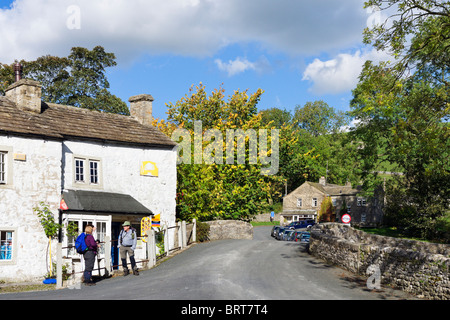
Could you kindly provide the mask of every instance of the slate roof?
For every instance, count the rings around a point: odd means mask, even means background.
[[[63,198],[69,209],[69,212],[88,212],[114,214],[126,214],[149,215],[153,215],[152,211],[147,208],[131,196],[126,194],[122,194],[105,192],[78,190],[65,190],[63,193]]]
[[[320,191],[325,194],[331,196],[353,195],[355,195],[359,192],[362,190],[352,188],[351,186],[346,186],[331,184],[325,183],[327,184],[323,185],[319,183],[317,183],[306,181],[306,183],[307,183]]]
[[[166,148],[173,148],[177,144],[155,127],[143,125],[131,117],[120,115],[95,111],[74,107],[42,102],[42,110],[40,114],[26,111],[19,108],[6,97],[0,96],[0,133],[14,133],[24,135],[31,135],[53,139],[69,139],[73,138],[104,141],[146,146]]]

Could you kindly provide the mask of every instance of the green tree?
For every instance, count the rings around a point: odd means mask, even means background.
[[[49,240],[47,247],[47,252],[46,257],[48,257],[47,266],[49,270],[49,276],[52,277],[52,265],[51,244],[51,240],[57,236],[59,231],[63,226],[57,223],[56,222],[53,213],[49,210],[49,205],[41,201],[38,206],[34,207],[33,210],[37,215],[40,223],[43,228],[44,232],[46,236]]]
[[[332,133],[338,132],[340,128],[348,124],[348,116],[343,112],[337,111],[326,103],[326,102],[319,100],[321,101],[307,102],[303,107],[299,106],[296,106],[293,119],[293,123],[300,128],[310,132],[313,136],[317,136]]]
[[[277,128],[282,128],[282,127],[291,123],[292,117],[291,113],[285,109],[283,110],[282,110],[278,108],[272,108],[261,111],[262,119],[262,124],[265,125],[271,124],[273,126]]]
[[[443,54],[448,51],[449,47],[450,33],[450,2],[438,0],[367,0],[364,6],[365,8],[376,7],[383,11],[387,12],[395,8],[396,12],[390,16],[382,23],[373,27],[369,27],[364,30],[364,43],[371,44],[378,50],[389,51],[398,59],[395,64],[401,74],[407,71],[411,68],[424,66],[431,62],[435,65],[437,61],[442,61]],[[410,42],[411,35],[415,37],[415,41]]]
[[[110,86],[106,76],[106,68],[112,67],[116,65],[114,53],[106,53],[102,46],[97,46],[91,50],[80,47],[73,47],[68,57],[58,57],[47,55],[39,58],[34,61],[20,61],[23,67],[23,77],[39,81],[42,85],[42,99],[47,102],[75,106],[99,111],[129,115],[129,111],[126,103],[108,91]],[[0,64],[0,93],[4,94],[5,89],[14,82],[14,65]]]
[[[450,89],[449,85],[450,65],[450,57],[449,2],[415,0],[417,1],[368,1],[365,5],[396,5],[398,9],[397,19],[393,24],[385,23],[365,31],[366,41],[379,49],[390,49],[398,59],[391,63],[381,63],[377,66],[368,61],[364,67],[358,86],[353,92],[352,114],[359,122],[351,137],[359,143],[358,153],[361,159],[364,184],[373,187],[381,181],[377,175],[377,169],[381,162],[388,162],[395,171],[402,172],[387,183],[387,220],[396,225],[409,235],[432,238],[438,236],[434,232],[436,224],[446,213],[449,205],[450,177],[449,155],[450,145],[450,133],[448,121],[450,112]]]
[[[255,163],[249,163],[249,141],[247,136],[244,149],[245,163],[237,163],[238,152],[234,153],[234,163],[227,163],[226,157],[227,153],[225,139],[227,130],[252,130],[257,131],[264,128],[261,124],[261,115],[257,113],[257,104],[263,92],[259,90],[249,96],[246,91],[236,91],[227,99],[223,88],[214,90],[211,94],[207,93],[204,85],[201,84],[195,88],[191,88],[189,94],[175,103],[168,103],[168,121],[155,120],[155,125],[169,136],[177,129],[186,129],[191,137],[183,137],[191,140],[191,150],[184,150],[182,153],[192,151],[194,143],[195,120],[200,120],[202,128],[202,138],[207,130],[212,129],[223,138],[216,137],[210,140],[203,138],[202,151],[212,146],[214,142],[218,142],[218,148],[213,152],[218,154],[216,159],[223,163],[206,163],[204,158],[201,163],[182,163],[177,166],[177,218],[188,220],[195,218],[201,221],[213,219],[235,219],[248,220],[261,211],[263,207],[275,198],[281,196],[282,182],[280,177],[261,175],[261,169],[265,166],[259,161]],[[237,150],[237,141],[233,141],[233,150]],[[269,136],[268,145],[272,146]],[[183,140],[174,139],[179,143]]]

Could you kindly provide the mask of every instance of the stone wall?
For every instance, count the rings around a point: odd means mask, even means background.
[[[339,266],[359,275],[371,275],[375,267],[379,268],[381,284],[394,286],[405,291],[427,299],[450,299],[450,279],[449,275],[450,257],[450,245],[429,243],[411,240],[406,240],[369,234],[346,225],[334,223],[317,224],[312,228],[309,249],[310,253],[328,262]]]
[[[261,213],[263,214],[259,214],[253,217],[252,221],[259,222],[270,222],[270,217],[271,213]],[[275,212],[273,221],[280,221],[280,217],[281,215],[280,213],[276,213]]]
[[[253,239],[253,227],[250,223],[242,221],[232,220],[216,220],[214,221],[205,222],[210,226],[209,237],[210,240],[239,239]]]
[[[47,271],[46,261],[48,241],[37,215],[33,210],[42,200],[48,204],[51,211],[56,213],[59,204],[61,191],[61,143],[56,141],[37,139],[28,139],[0,134],[0,150],[7,150],[7,160],[9,180],[7,184],[0,185],[0,231],[12,232],[12,260],[0,260],[0,281],[32,281],[43,278]],[[24,155],[20,160],[15,158],[16,154]],[[56,246],[52,246],[52,252],[56,252]]]

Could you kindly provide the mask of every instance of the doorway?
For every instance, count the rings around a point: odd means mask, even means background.
[[[118,270],[119,266],[119,256],[118,241],[120,232],[122,229],[122,222],[112,222],[111,225],[112,228],[111,233],[112,244],[111,247],[111,257],[113,268],[113,270]]]

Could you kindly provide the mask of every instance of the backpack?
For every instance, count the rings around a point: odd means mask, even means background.
[[[77,253],[82,254],[83,254],[88,251],[89,248],[87,246],[85,241],[86,235],[83,231],[77,238],[75,242],[75,246]]]
[[[122,241],[124,236],[125,236],[125,233],[121,230],[119,235],[119,239],[120,245],[122,245]],[[134,240],[136,235],[136,230],[135,228],[131,228],[132,233],[131,235],[131,239]]]

